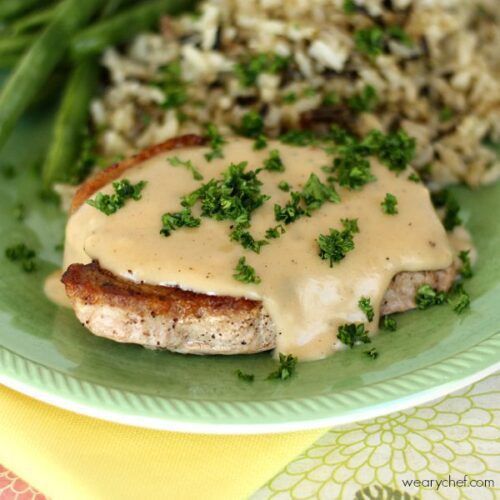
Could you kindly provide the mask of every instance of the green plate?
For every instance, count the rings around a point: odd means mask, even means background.
[[[232,433],[276,432],[325,426],[373,417],[420,403],[459,388],[497,369],[500,357],[500,184],[473,192],[463,189],[454,190],[463,204],[465,220],[475,239],[480,256],[475,275],[466,286],[473,299],[471,310],[459,317],[447,305],[424,312],[410,312],[398,317],[399,329],[393,333],[382,332],[372,342],[381,354],[375,362],[363,354],[364,347],[343,352],[323,361],[300,364],[294,378],[284,382],[264,380],[276,365],[269,354],[227,357],[196,357],[146,350],[138,346],[118,344],[89,334],[77,321],[71,311],[58,308],[46,300],[42,291],[43,278],[59,265],[62,256],[53,247],[62,241],[64,217],[56,207],[40,201],[34,165],[48,139],[50,115],[39,110],[20,126],[2,157],[2,163],[11,158],[25,170],[13,180],[0,182],[0,225],[2,247],[22,241],[37,249],[41,263],[35,274],[24,274],[16,264],[6,261],[1,248],[0,265],[0,382],[44,401],[78,412],[119,422],[154,428],[195,432]],[[28,206],[25,223],[16,222],[11,212],[19,200]],[[254,384],[242,382],[234,374],[237,369],[256,374]]]

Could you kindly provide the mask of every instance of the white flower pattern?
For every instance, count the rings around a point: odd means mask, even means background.
[[[252,500],[277,500],[314,498],[325,499],[409,499],[418,498],[423,500],[450,499],[492,500],[499,498],[500,476],[500,373],[453,394],[428,404],[368,421],[344,426],[330,430],[312,446],[252,496]],[[463,479],[465,474],[469,480],[493,480],[496,487],[442,487],[438,489],[403,485],[402,480]]]

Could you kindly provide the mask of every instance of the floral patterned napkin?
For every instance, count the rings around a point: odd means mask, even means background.
[[[500,372],[447,397],[424,405],[371,420],[332,429],[252,496],[252,500],[311,498],[328,499],[430,499],[467,499],[476,500],[500,498]]]

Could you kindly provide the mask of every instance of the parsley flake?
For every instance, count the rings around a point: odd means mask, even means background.
[[[297,146],[307,146],[315,144],[317,141],[317,137],[312,131],[306,130],[290,130],[279,137],[280,141],[285,144]]]
[[[257,276],[254,268],[246,263],[246,258],[242,256],[239,260],[235,269],[236,272],[232,275],[235,279],[244,283],[249,283],[258,284],[261,282],[261,278]]]
[[[384,330],[391,331],[396,331],[397,329],[397,322],[395,318],[389,315],[385,315],[382,319],[382,327]]]
[[[473,275],[472,266],[470,258],[470,249],[468,250],[464,250],[459,252],[458,256],[462,264],[460,271],[461,276],[465,279],[470,279]]]
[[[305,210],[301,206],[301,194],[298,192],[290,192],[290,202],[289,200],[283,208],[277,204],[274,205],[275,220],[279,222],[283,222],[285,224],[289,224],[297,220],[302,216],[306,214]]]
[[[245,171],[248,162],[241,162],[237,164],[231,164],[222,175],[222,179],[212,179],[193,192],[185,196],[182,201],[183,206],[192,207],[197,201],[201,201],[201,212],[202,216],[220,220],[231,220],[239,224],[247,224],[250,220],[252,212],[262,205],[270,197],[261,193],[262,182],[257,177],[257,171]]]
[[[242,118],[240,130],[241,135],[251,138],[257,138],[263,134],[264,130],[264,123],[263,119],[260,114],[255,111],[248,111]]]
[[[189,208],[185,207],[179,212],[171,213],[167,213],[163,214],[162,219],[162,227],[159,233],[167,237],[170,236],[173,231],[178,229],[184,227],[192,228],[200,226],[201,220],[193,216]]]
[[[194,180],[203,180],[203,175],[199,171],[194,165],[191,160],[182,160],[176,156],[167,159],[171,166],[175,167],[180,166],[184,167],[191,172],[192,176],[193,176]]]
[[[381,206],[384,213],[390,215],[394,215],[398,213],[397,204],[398,206],[398,201],[396,197],[394,195],[390,193],[386,193],[385,199],[381,202]]]
[[[276,74],[285,70],[291,62],[291,57],[284,57],[277,54],[269,53],[260,53],[236,64],[234,68],[234,72],[242,86],[247,87],[254,86],[257,82],[258,76],[262,73]]]
[[[344,226],[344,230],[340,231],[339,230],[330,228],[328,235],[320,234],[317,240],[317,242],[319,249],[319,255],[322,260],[329,260],[330,267],[333,267],[333,262],[338,262],[345,258],[346,254],[354,249],[353,232]]]
[[[270,151],[269,157],[264,161],[264,169],[271,172],[285,172],[285,167],[283,163],[278,150],[275,149]]]
[[[360,52],[372,58],[382,54],[384,52],[385,44],[385,40],[384,31],[378,27],[369,27],[371,28],[361,29],[355,32],[354,38],[356,49]]]
[[[419,175],[415,172],[413,172],[406,178],[410,181],[417,183],[421,183],[421,179]]]
[[[371,341],[368,335],[369,332],[365,330],[365,325],[362,323],[351,323],[349,324],[345,324],[338,327],[338,331],[337,338],[344,344],[352,348],[353,348],[355,344],[362,343],[370,343]]]
[[[456,199],[449,190],[445,189],[431,194],[431,196],[434,206],[438,208],[444,208],[443,225],[447,231],[452,231],[457,226],[462,225],[462,220],[460,216],[460,207]]]
[[[209,162],[216,158],[223,158],[222,146],[227,142],[220,133],[215,125],[210,123],[206,125],[205,132],[205,136],[209,139],[209,143],[211,150],[210,152],[205,154],[205,157]]]
[[[349,189],[350,190],[358,190],[366,184],[377,179],[372,173],[369,161],[354,150],[345,150],[337,157],[334,160],[332,169],[336,174],[336,179],[340,185]]]
[[[370,322],[373,320],[374,316],[374,310],[369,297],[361,297],[358,302],[358,305],[361,310],[366,316],[367,320]]]
[[[302,191],[301,196],[307,208],[308,213],[318,209],[326,202],[337,203],[341,200],[334,188],[323,183],[315,173],[311,173]]]
[[[244,373],[242,370],[238,369],[236,372],[237,378],[245,382],[253,382],[255,378],[255,375],[253,374]]]
[[[462,283],[457,283],[453,288],[449,297],[448,302],[452,305],[453,309],[457,314],[461,314],[467,310],[470,306],[470,302],[471,302],[469,294],[465,290]]]
[[[446,296],[445,292],[438,291],[426,283],[418,288],[415,298],[417,308],[423,310],[435,305],[439,305],[443,304],[446,300]]]
[[[283,225],[280,224],[276,226],[266,230],[265,235],[266,239],[276,239],[280,237],[281,235],[285,233],[285,229]]]
[[[269,380],[286,380],[292,377],[295,372],[298,358],[292,355],[286,355],[279,352],[279,365],[276,371],[269,374],[267,378]]]
[[[154,85],[159,87],[163,92],[165,96],[165,99],[161,106],[167,109],[178,108],[187,102],[187,94],[186,85],[182,78],[180,61],[173,61],[162,68],[160,78],[156,81]]]
[[[24,243],[20,243],[5,249],[5,255],[7,259],[13,262],[19,262],[22,268],[25,272],[30,273],[36,270],[36,252],[28,247]]]
[[[230,238],[232,241],[236,241],[240,243],[244,249],[248,249],[258,254],[260,253],[262,246],[267,245],[269,242],[265,240],[257,240],[245,229],[249,226],[245,225],[237,226],[230,234]]]
[[[291,188],[291,186],[288,182],[284,181],[280,181],[278,185],[278,188],[283,191],[285,192],[289,192]]]
[[[140,200],[142,195],[141,192],[146,185],[146,181],[141,181],[134,185],[131,184],[129,180],[125,179],[124,180],[116,181],[112,183],[114,190],[114,194],[109,195],[109,194],[98,193],[94,200],[87,200],[87,204],[99,210],[109,216],[115,213],[119,209],[123,207],[128,199],[132,199],[136,201]]]
[[[374,110],[378,103],[378,97],[377,93],[375,89],[372,85],[365,85],[361,92],[352,96],[347,100],[347,104],[352,110],[360,113],[364,112],[368,112]]]
[[[359,233],[358,219],[350,219],[344,218],[346,219],[341,219],[341,222],[345,230],[346,230],[352,233],[352,234]]]
[[[267,139],[265,135],[261,134],[255,139],[255,141],[253,147],[254,150],[259,150],[263,149],[267,147]]]
[[[379,355],[379,354],[376,348],[374,347],[366,351],[364,351],[365,354],[373,360],[377,359]]]

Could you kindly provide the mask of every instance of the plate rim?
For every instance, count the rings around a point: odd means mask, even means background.
[[[0,347],[0,383],[16,391],[48,404],[83,415],[120,424],[156,430],[201,434],[238,435],[275,433],[301,431],[325,428],[374,418],[422,404],[460,389],[500,370],[500,330],[474,345],[445,359],[409,372],[396,379],[392,378],[356,389],[348,389],[332,394],[301,398],[293,398],[271,401],[243,401],[183,400],[134,393],[82,380],[27,359],[4,347]],[[153,416],[150,410],[160,403],[164,416]],[[335,404],[343,403],[354,407],[335,412]],[[302,417],[287,421],[282,418],[292,415],[294,411]]]

